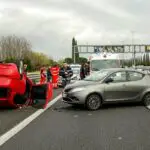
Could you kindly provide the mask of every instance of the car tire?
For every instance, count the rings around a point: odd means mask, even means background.
[[[102,103],[102,101],[101,97],[97,94],[92,94],[88,96],[85,104],[88,110],[92,110],[93,111],[97,110],[101,107]]]
[[[149,93],[145,94],[145,96],[143,98],[143,102],[145,106],[150,106],[150,93]]]

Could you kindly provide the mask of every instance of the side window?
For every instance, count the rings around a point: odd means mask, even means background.
[[[112,81],[114,82],[125,82],[126,80],[126,72],[117,72],[112,74],[108,77],[114,80]]]
[[[145,76],[141,73],[132,71],[133,72],[128,72],[128,80],[131,81],[135,81],[140,80]]]

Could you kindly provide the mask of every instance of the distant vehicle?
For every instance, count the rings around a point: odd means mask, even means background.
[[[80,78],[80,71],[81,65],[79,64],[71,64],[70,66],[73,71],[72,81],[73,80],[79,80]]]
[[[73,70],[74,68],[77,69],[81,67],[81,65],[79,64],[70,64],[70,66]]]
[[[98,54],[93,54],[92,57],[91,55],[89,59],[90,63],[90,72],[100,71],[102,69],[116,68],[120,68],[121,66],[121,62],[119,56],[119,54],[109,53],[102,53]]]
[[[23,71],[23,63],[24,62],[20,61],[20,65],[17,65],[13,63],[0,63],[0,107],[8,106],[10,107],[17,108],[29,102],[31,106],[38,108],[45,108],[48,102],[51,100],[53,92],[52,85],[51,83],[43,84],[34,84],[33,81],[26,76]]]
[[[93,73],[87,77],[83,80],[78,81],[74,81],[70,84],[67,85],[64,89],[62,96],[63,96],[63,100],[65,103],[72,104],[83,104],[90,110],[96,110],[100,108],[104,103],[110,103],[115,102],[119,103],[126,102],[143,102],[146,106],[150,105],[150,77],[148,74],[138,71],[131,69],[117,68],[115,69],[106,69]]]

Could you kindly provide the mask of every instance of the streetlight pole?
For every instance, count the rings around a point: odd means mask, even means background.
[[[131,31],[132,35],[132,45],[133,57],[133,65],[135,66],[136,65],[135,58],[136,53],[134,45],[134,36],[135,32],[133,31]]]

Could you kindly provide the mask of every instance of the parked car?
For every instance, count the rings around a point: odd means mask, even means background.
[[[47,104],[51,99],[53,94],[52,84],[51,83],[41,84],[34,84],[23,72],[23,63],[21,60],[20,65],[17,65],[13,63],[0,63],[0,107],[9,106],[16,108],[17,108],[27,103],[27,102],[34,107],[39,108],[45,108]]]
[[[100,108],[104,103],[110,103],[114,102],[118,103],[127,102],[140,102],[140,101],[144,103],[145,106],[150,105],[150,77],[148,74],[138,71],[131,69],[117,68],[119,69],[107,69],[96,72],[90,75],[83,80],[78,81],[68,84],[64,89],[62,94],[64,102],[70,104],[83,104],[90,110],[96,110]]]

